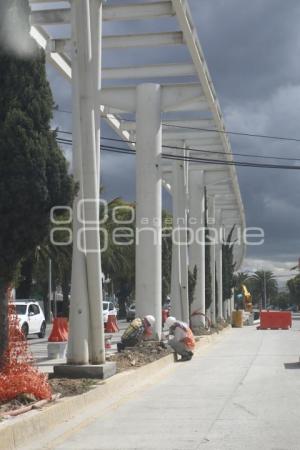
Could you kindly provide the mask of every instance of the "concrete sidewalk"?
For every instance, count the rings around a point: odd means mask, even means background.
[[[254,327],[232,330],[224,334],[218,342],[208,347],[204,354],[199,350],[191,362],[174,364],[172,369],[163,373],[154,383],[139,389],[132,395],[122,398],[110,408],[93,408],[79,420],[64,424],[39,442],[31,442],[30,449],[110,450],[167,449],[180,450],[199,449],[216,450],[255,449],[259,447],[272,450],[300,450],[300,367],[298,363],[300,350],[300,321],[295,321],[292,331],[259,331]]]

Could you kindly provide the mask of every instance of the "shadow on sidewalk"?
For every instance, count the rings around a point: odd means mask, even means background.
[[[284,363],[285,370],[286,369],[300,369],[300,362],[295,362],[291,363]]]

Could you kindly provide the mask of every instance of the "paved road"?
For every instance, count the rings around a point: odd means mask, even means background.
[[[209,347],[204,353],[199,350],[191,362],[175,365],[173,369],[165,373],[156,383],[137,390],[135,394],[124,399],[108,411],[92,410],[89,420],[80,423],[69,423],[56,433],[56,439],[44,436],[42,444],[31,445],[31,449],[84,450],[128,450],[151,449],[194,450],[198,449],[211,450],[254,450],[261,448],[268,450],[300,450],[300,367],[299,363],[300,343],[300,317],[296,317],[292,331],[258,331],[253,327],[231,330],[223,335],[221,340]],[[68,427],[74,428],[71,432],[65,432]]]
[[[65,360],[48,360],[48,354],[47,349],[48,337],[52,328],[52,325],[47,325],[46,335],[44,339],[40,339],[35,335],[29,336],[28,341],[29,347],[33,355],[36,364],[42,372],[50,373],[53,372],[53,364],[65,363]],[[128,324],[125,320],[119,320],[118,323],[120,331],[117,333],[108,333],[108,335],[112,337],[111,340],[112,348],[106,352],[111,353],[118,351],[116,344],[120,339],[121,335]]]

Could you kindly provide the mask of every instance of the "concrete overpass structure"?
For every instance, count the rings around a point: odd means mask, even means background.
[[[208,249],[203,246],[205,222],[205,196],[209,207],[209,219],[221,235],[225,224],[227,229],[234,225],[245,228],[244,212],[230,145],[221,111],[187,0],[139,1],[120,1],[82,0],[61,1],[31,0],[31,34],[46,52],[48,61],[72,83],[73,95],[73,148],[74,174],[81,188],[74,205],[74,211],[81,209],[85,224],[81,236],[88,250],[82,253],[74,244],[70,323],[69,364],[100,364],[105,362],[102,316],[101,267],[98,217],[99,211],[98,197],[100,181],[100,115],[129,147],[136,150],[136,224],[140,237],[136,250],[136,307],[138,315],[153,314],[156,318],[156,335],[161,336],[161,277],[162,271],[161,242],[161,194],[163,186],[171,192],[173,199],[173,221],[180,224],[178,232],[181,246],[173,242],[172,271],[172,309],[177,318],[189,321],[188,290],[188,267],[192,270],[196,265],[198,275],[192,311],[205,314],[205,251],[210,251],[212,283],[212,321],[223,317],[222,280],[222,245],[220,241]],[[238,269],[243,259],[244,245],[235,247],[235,260]],[[74,214],[74,237],[83,228],[79,218]],[[188,244],[190,231],[199,237]],[[215,298],[215,278],[218,286],[218,298]],[[199,325],[203,324],[203,316],[199,315]],[[158,237],[155,243],[153,235]]]

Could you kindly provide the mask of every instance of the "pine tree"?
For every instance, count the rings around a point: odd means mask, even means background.
[[[56,142],[56,137],[50,128],[53,104],[52,94],[46,76],[44,53],[35,46],[29,35],[29,11],[28,0],[1,0],[0,15],[0,182],[0,348],[0,367],[7,344],[7,303],[5,297],[6,287],[13,282],[21,262],[30,255],[37,245],[41,244],[47,236],[50,223],[49,214],[52,207],[58,205],[69,205],[72,199],[74,188],[72,177],[68,175],[66,160]],[[16,34],[20,40],[20,49],[15,42]]]
[[[205,309],[208,310],[208,309],[211,305],[212,301],[212,288],[211,265],[211,261],[210,248],[211,243],[210,241],[207,216],[208,212],[208,206],[207,191],[205,187]]]
[[[234,244],[231,240],[235,226],[233,226],[229,233],[226,242],[222,246],[222,268],[223,290],[223,301],[231,298],[232,293],[232,289],[234,286],[234,274],[235,266],[233,252]]]

